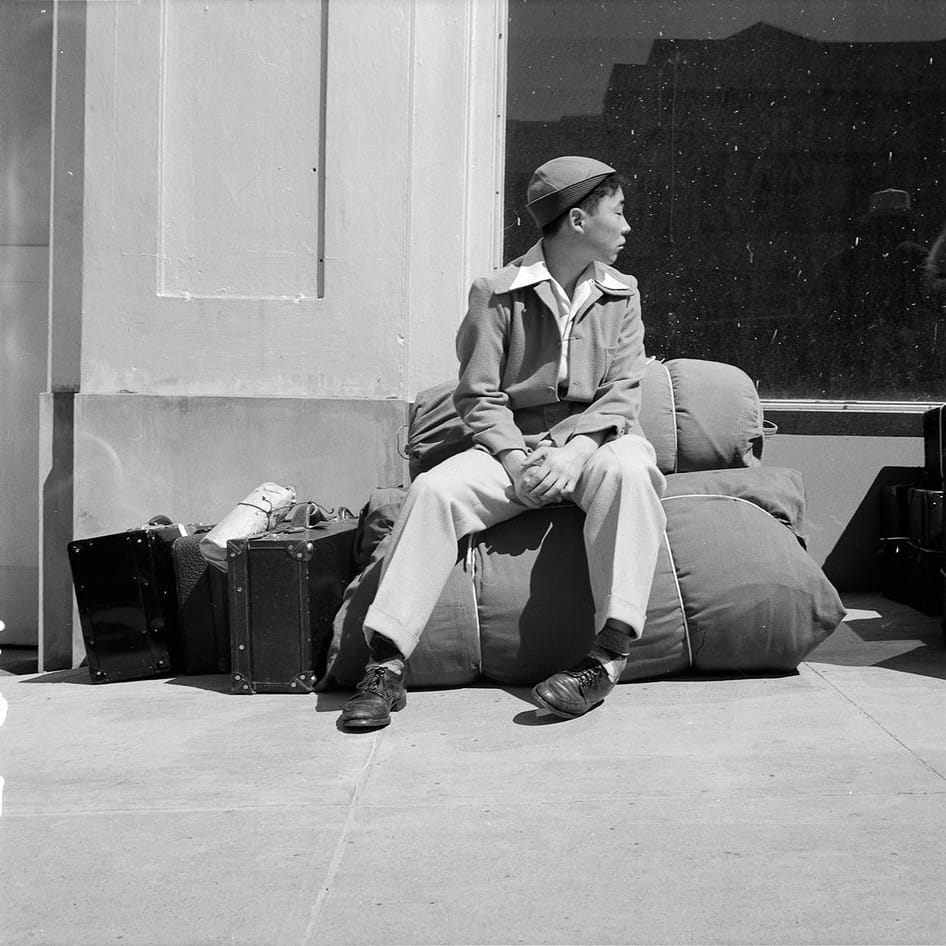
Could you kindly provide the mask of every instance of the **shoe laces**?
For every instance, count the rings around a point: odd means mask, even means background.
[[[568,671],[577,681],[580,689],[596,684],[601,675],[607,675],[607,670],[600,662],[589,657]]]
[[[386,673],[394,671],[389,671],[389,668],[382,666],[368,668],[364,677],[357,685],[357,689],[364,692],[371,692],[379,695],[383,695]]]

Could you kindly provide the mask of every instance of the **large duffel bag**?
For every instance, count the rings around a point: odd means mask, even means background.
[[[804,495],[801,474],[789,469],[755,467],[669,475],[663,503],[667,517],[666,538],[657,564],[643,636],[636,642],[622,679],[626,681],[684,672],[787,672],[793,670],[841,621],[845,612],[836,591],[803,546]],[[409,686],[440,686],[469,684],[482,676],[503,683],[527,686],[576,661],[586,652],[594,636],[593,608],[581,532],[584,514],[575,506],[565,505],[530,511],[461,542],[456,564],[419,646],[408,663]],[[337,684],[350,687],[360,678],[368,655],[361,624],[374,595],[385,549],[383,540],[372,549],[370,566],[350,585],[335,622],[329,678]],[[384,516],[391,522],[393,492],[384,492]]]

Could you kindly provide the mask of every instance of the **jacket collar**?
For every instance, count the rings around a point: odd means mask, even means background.
[[[548,281],[551,277],[546,266],[541,239],[521,257],[511,262],[497,273],[494,278],[495,291],[500,293],[536,285]],[[592,265],[591,277],[600,291],[605,294],[617,296],[627,296],[634,290],[623,273],[597,260]]]

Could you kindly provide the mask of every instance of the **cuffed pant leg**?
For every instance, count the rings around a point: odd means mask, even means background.
[[[526,508],[515,500],[508,475],[500,463],[485,451],[473,449],[448,459],[431,470],[418,476],[412,484],[391,535],[391,544],[383,565],[378,591],[365,619],[365,635],[369,641],[375,632],[393,641],[406,658],[413,651],[440,596],[456,560],[458,541],[464,536],[521,514]]]
[[[595,609],[596,630],[601,631],[609,619],[631,626],[633,638],[639,637],[643,629],[659,549],[663,538],[666,521],[661,499],[665,486],[665,479],[658,469],[653,446],[641,436],[628,435],[602,445],[586,463],[573,499],[585,512],[584,537]]]

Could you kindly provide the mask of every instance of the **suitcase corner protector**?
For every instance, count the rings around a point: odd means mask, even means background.
[[[316,675],[314,671],[305,671],[292,678],[289,685],[291,692],[313,692],[317,684]]]
[[[255,690],[252,680],[242,673],[234,672],[232,676],[231,693],[239,695],[250,695],[255,694]]]

